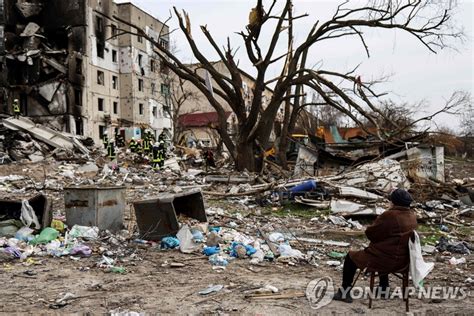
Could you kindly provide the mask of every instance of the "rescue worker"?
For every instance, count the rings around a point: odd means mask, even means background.
[[[137,140],[136,142],[135,137],[132,137],[132,138],[129,143],[129,147],[131,152],[134,153],[138,152],[137,151]]]
[[[166,140],[166,136],[164,131],[162,131],[159,136],[158,139],[158,141],[162,141],[165,142]]]
[[[15,118],[19,118],[20,114],[20,108],[19,101],[18,99],[14,99],[12,106],[13,113]]]
[[[152,148],[152,166],[154,171],[156,171],[160,170],[161,166],[161,155],[160,144],[157,142],[155,142]]]
[[[160,159],[159,163],[160,167],[161,168],[165,167],[164,166],[166,155],[166,149],[164,141],[159,141],[159,147],[158,147]]]
[[[145,155],[149,155],[151,150],[151,137],[147,132],[143,141],[143,152]]]
[[[120,148],[120,147],[124,147],[124,140],[122,135],[118,132],[115,134],[116,146]]]
[[[106,131],[103,133],[102,140],[104,147],[104,149],[107,149],[108,147],[109,142],[108,137],[108,132]]]
[[[113,140],[110,140],[107,147],[108,156],[112,162],[116,157],[115,147],[114,142]]]
[[[137,140],[137,142],[136,153],[140,155],[141,157],[143,153],[143,151],[142,140],[141,139]]]

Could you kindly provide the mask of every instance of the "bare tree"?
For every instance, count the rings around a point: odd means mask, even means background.
[[[353,7],[346,1],[339,5],[331,19],[323,23],[316,21],[302,43],[296,43],[291,30],[295,21],[308,16],[307,14],[297,16],[293,15],[293,5],[291,0],[283,1],[282,6],[277,6],[277,1],[273,0],[268,6],[264,6],[263,0],[256,0],[256,5],[250,15],[249,23],[244,31],[239,33],[243,41],[247,57],[254,66],[255,82],[253,89],[253,99],[249,107],[246,106],[242,89],[242,76],[236,58],[236,52],[228,39],[226,44],[222,49],[214,39],[206,25],[199,27],[231,75],[222,74],[195,43],[190,16],[185,12],[181,13],[174,7],[175,16],[194,56],[215,84],[211,90],[206,79],[184,63],[168,49],[161,47],[158,42],[136,26],[117,17],[113,17],[129,28],[128,32],[142,36],[155,45],[158,53],[168,68],[180,78],[193,84],[205,97],[218,114],[219,120],[218,132],[236,164],[238,170],[258,170],[262,151],[268,144],[275,118],[283,102],[287,114],[285,130],[291,130],[292,111],[299,111],[304,104],[303,86],[315,91],[325,103],[341,112],[362,127],[361,115],[379,129],[380,125],[368,110],[378,113],[378,108],[374,101],[382,95],[374,91],[374,82],[365,82],[353,72],[341,73],[326,69],[312,69],[306,67],[306,61],[309,56],[309,49],[322,42],[344,37],[357,37],[370,57],[369,48],[365,40],[363,30],[370,28],[377,28],[383,30],[400,30],[417,38],[421,44],[433,52],[448,46],[447,39],[461,37],[462,33],[454,31],[449,24],[451,9],[446,1],[384,0],[375,1],[365,6]],[[226,106],[234,112],[238,122],[237,134],[233,139],[229,134],[226,127]],[[261,104],[264,89],[270,84],[274,85],[272,98],[265,107]],[[268,78],[268,70],[272,67],[277,67],[284,61],[280,75],[275,78]],[[271,32],[270,41],[268,45],[259,37],[264,29]],[[280,55],[277,48],[286,37],[288,50]],[[351,83],[356,89],[340,88],[339,81]],[[283,35],[285,29],[289,29],[288,36]],[[378,133],[378,137],[382,139],[387,136]],[[291,100],[291,104],[285,102]]]

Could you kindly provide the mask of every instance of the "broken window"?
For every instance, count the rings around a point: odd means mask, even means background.
[[[112,50],[112,62],[117,63],[117,52],[116,50]]]
[[[97,84],[102,85],[104,85],[104,76],[105,76],[103,71],[97,71]]]
[[[104,43],[97,39],[96,41],[97,55],[100,58],[104,58],[104,55],[105,47]]]
[[[80,89],[74,89],[74,93],[75,105],[78,106],[82,106],[82,90]]]
[[[153,117],[157,118],[157,108],[155,105],[152,110]]]
[[[116,25],[112,24],[111,27],[111,36],[116,36],[118,33],[118,29]]]
[[[104,30],[103,18],[98,16],[96,16],[96,29],[97,33],[102,34]]]
[[[112,76],[112,87],[114,90],[118,90],[118,77],[116,76]]]
[[[159,46],[164,49],[168,50],[168,41],[164,39],[160,39],[159,42]]]
[[[83,122],[81,118],[77,118],[76,120],[75,118],[76,135],[84,135],[84,133]]]
[[[105,126],[101,125],[98,126],[99,130],[99,138],[102,139],[106,129]]]
[[[143,43],[143,37],[141,36],[137,36],[137,40],[139,43]]]
[[[143,115],[144,113],[144,105],[141,103],[139,103],[139,115]]]
[[[161,84],[161,94],[165,96],[168,96],[169,94],[169,86],[166,84]]]
[[[169,74],[169,69],[166,64],[163,60],[161,60],[160,69],[161,73],[165,74]]]
[[[170,118],[170,107],[168,106],[163,106],[163,117],[168,118]]]
[[[104,111],[104,99],[102,98],[98,98],[98,111]]]
[[[118,102],[113,102],[113,112],[114,114],[118,114]]]
[[[150,62],[150,68],[151,72],[155,72],[156,65],[155,64],[155,60],[152,59]]]
[[[139,91],[143,91],[144,89],[144,84],[143,79],[138,79],[138,89]]]
[[[82,74],[82,62],[83,64],[82,58],[76,58],[76,74]]]
[[[138,64],[141,68],[142,67],[143,61],[143,57],[140,53],[138,56]]]

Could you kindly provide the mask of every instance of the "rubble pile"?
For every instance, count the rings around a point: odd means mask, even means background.
[[[339,174],[287,178],[268,169],[259,174],[234,171],[228,162],[220,161],[217,168],[204,167],[200,161],[185,154],[170,154],[163,169],[158,172],[153,170],[147,158],[122,148],[117,148],[117,158],[112,160],[104,156],[103,150],[94,150],[86,154],[72,141],[76,159],[60,159],[53,152],[72,152],[59,149],[34,137],[34,131],[6,129],[3,135],[9,154],[19,148],[20,159],[15,163],[0,166],[10,174],[0,176],[0,262],[7,266],[22,265],[33,266],[41,262],[59,260],[73,264],[83,273],[133,274],[148,265],[150,253],[162,260],[152,267],[165,273],[187,267],[192,261],[213,273],[228,273],[242,267],[257,275],[263,269],[316,267],[339,274],[349,249],[365,247],[364,229],[391,206],[387,196],[394,187],[407,188],[414,196],[420,187],[436,186],[439,197],[428,199],[418,197],[412,206],[417,214],[423,254],[430,260],[457,269],[462,276],[470,277],[469,266],[473,249],[472,228],[472,178],[452,179],[446,182],[414,179],[397,160],[382,159],[362,164]],[[28,162],[24,147],[43,153],[45,160],[34,164]],[[222,285],[202,285],[198,296],[223,291]],[[64,294],[49,305],[51,309],[61,308],[73,300]],[[254,290],[273,295],[281,289],[260,283]],[[261,295],[248,290],[246,297]]]
[[[83,145],[80,140],[71,135],[64,133],[58,132],[40,125],[35,124],[27,118],[9,118],[0,122],[0,164],[7,164],[13,162],[27,161],[34,162],[39,162],[50,158],[50,160],[85,160],[89,158],[90,150]]]

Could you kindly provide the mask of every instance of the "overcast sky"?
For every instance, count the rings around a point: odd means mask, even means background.
[[[453,21],[458,28],[462,28],[466,35],[465,41],[454,43],[458,51],[446,49],[434,54],[430,52],[415,39],[405,34],[388,30],[369,30],[365,33],[371,56],[367,57],[359,41],[355,40],[338,40],[321,45],[312,50],[308,60],[310,65],[323,65],[323,68],[344,72],[361,63],[358,73],[363,78],[372,78],[392,74],[390,80],[379,89],[385,91],[389,90],[393,92],[391,98],[398,102],[415,102],[425,99],[432,105],[425,111],[433,111],[440,107],[444,99],[449,97],[455,90],[464,90],[472,93],[474,89],[473,72],[474,57],[473,48],[473,30],[474,0],[459,1]],[[173,0],[133,0],[132,3],[164,22],[168,17],[170,9],[175,6],[179,9],[184,9],[189,13],[193,30],[193,35],[198,45],[210,59],[218,59],[200,32],[199,26],[206,24],[217,42],[222,45],[226,44],[226,39],[229,35],[234,47],[242,46],[242,40],[234,33],[243,29],[248,22],[249,11],[255,4],[255,0]],[[296,14],[308,13],[309,17],[299,20],[296,26],[296,40],[302,40],[316,20],[323,22],[333,15],[340,0],[294,0]],[[176,30],[171,36],[179,51],[178,54],[187,62],[195,61],[180,30]],[[438,123],[456,129],[458,125],[458,118],[447,116],[437,119]],[[251,65],[244,55],[244,47],[240,48],[240,67],[253,74]],[[177,28],[176,18],[168,22],[171,29]],[[262,38],[269,37],[271,33],[263,33]],[[281,51],[286,47],[282,40]]]

